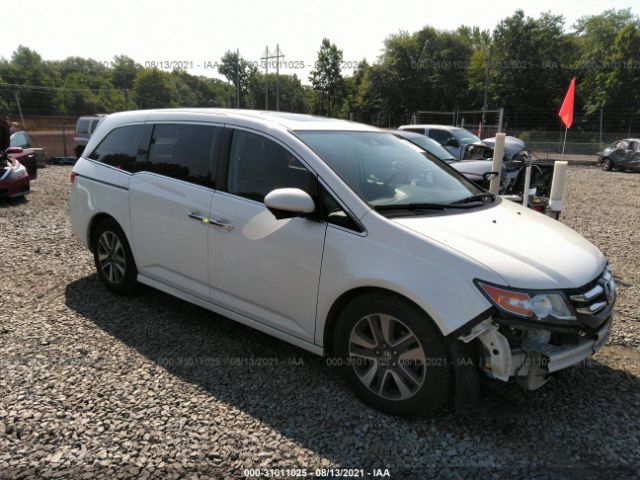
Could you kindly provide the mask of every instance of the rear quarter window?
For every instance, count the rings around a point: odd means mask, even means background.
[[[107,135],[93,151],[88,158],[114,167],[129,172],[135,172],[144,168],[145,159],[139,155],[139,151],[146,129],[144,125],[130,125],[116,128],[107,134]]]

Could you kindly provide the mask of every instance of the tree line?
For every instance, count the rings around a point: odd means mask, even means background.
[[[295,74],[278,76],[280,110],[324,115],[375,123],[381,118],[395,124],[408,122],[417,110],[492,109],[504,107],[512,124],[535,128],[554,128],[557,123],[556,113],[571,78],[577,76],[576,112],[584,122],[593,122],[602,109],[618,112],[607,127],[625,129],[629,122],[640,117],[640,20],[630,9],[612,10],[597,15],[585,16],[569,27],[562,16],[545,12],[534,19],[520,10],[500,21],[493,30],[482,30],[477,27],[461,26],[453,32],[427,26],[416,32],[400,32],[387,36],[381,55],[372,64],[363,59],[350,75],[342,75],[343,51],[328,39],[323,40],[307,85]],[[17,114],[19,101],[23,114],[79,115],[139,108],[190,107],[235,107],[265,109],[265,82],[269,84],[269,108],[274,109],[276,75],[266,75],[236,52],[227,51],[220,60],[217,72],[227,80],[193,75],[184,70],[165,71],[141,66],[129,57],[119,55],[107,64],[91,59],[71,57],[58,61],[46,61],[29,47],[19,46],[10,59],[0,59],[0,110]]]

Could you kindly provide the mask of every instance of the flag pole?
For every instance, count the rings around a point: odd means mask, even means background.
[[[564,154],[565,150],[566,141],[568,129],[565,124],[565,131],[562,148],[560,161],[564,160],[563,159]]]

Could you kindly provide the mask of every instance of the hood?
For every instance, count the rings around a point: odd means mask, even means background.
[[[507,156],[507,158],[512,159],[519,153],[527,147],[524,141],[516,137],[510,136],[506,136],[505,141],[504,150]],[[483,143],[494,149],[495,146],[496,137],[491,137],[483,140]]]
[[[485,160],[465,160],[449,164],[456,170],[461,173],[465,175],[469,175],[481,177],[485,173],[492,171],[492,162]]]
[[[605,267],[606,259],[599,249],[573,230],[556,220],[506,200],[501,200],[495,206],[446,215],[439,215],[404,218],[393,218],[394,222],[447,246],[479,262],[504,279],[505,286],[527,289],[561,289],[581,287],[597,277]]]
[[[0,119],[0,151],[4,151],[9,147],[10,143],[10,125],[5,121]]]

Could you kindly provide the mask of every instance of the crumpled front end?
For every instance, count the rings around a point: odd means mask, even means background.
[[[564,325],[512,318],[494,310],[490,316],[459,336],[458,340],[466,344],[477,342],[480,352],[479,367],[488,377],[504,381],[515,380],[525,388],[531,390],[539,388],[547,382],[552,373],[585,361],[605,345],[613,322],[613,309],[616,297],[615,286],[611,272],[607,269],[600,276],[581,288],[565,291],[575,313],[575,320]]]

